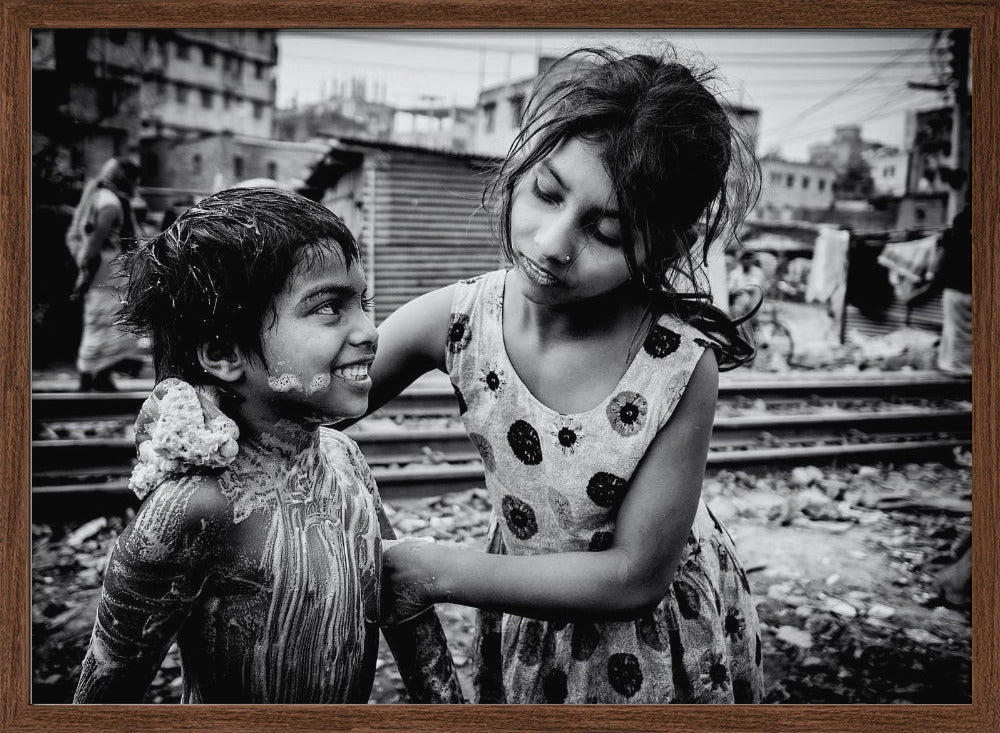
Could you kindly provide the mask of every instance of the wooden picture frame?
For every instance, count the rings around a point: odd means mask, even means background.
[[[265,730],[437,730],[712,731],[928,731],[1000,731],[1000,654],[997,580],[1000,575],[1000,499],[998,488],[997,349],[1000,338],[998,228],[1000,205],[1000,72],[1000,8],[994,0],[811,0],[420,0],[371,3],[358,0],[202,0],[147,0],[128,4],[95,0],[0,0],[0,158],[5,164],[0,181],[0,421],[4,445],[0,479],[0,610],[0,731]],[[381,28],[605,28],[971,28],[972,43],[973,125],[973,234],[975,241],[974,448],[974,524],[973,668],[971,705],[909,706],[536,706],[438,706],[43,706],[30,704],[30,297],[29,192],[30,170],[30,30],[43,27],[182,27]]]

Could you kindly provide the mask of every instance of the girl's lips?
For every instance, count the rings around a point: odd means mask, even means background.
[[[520,257],[523,271],[528,278],[533,282],[542,286],[552,286],[560,283],[560,279],[552,273],[539,265],[525,255],[521,254]]]
[[[333,371],[333,375],[353,381],[363,381],[368,379],[368,364],[364,363],[357,363],[338,368]]]

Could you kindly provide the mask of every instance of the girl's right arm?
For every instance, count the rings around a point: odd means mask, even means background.
[[[212,478],[187,477],[161,484],[145,501],[136,516],[119,537],[109,558],[90,646],[83,662],[81,675],[74,698],[74,703],[139,703],[158,669],[172,640],[187,617],[207,578],[212,562],[232,525],[228,505]]]
[[[379,345],[371,373],[373,388],[369,397],[369,413],[377,409],[396,396],[420,376],[434,369],[445,371],[445,347],[452,300],[456,285],[451,285],[418,297],[398,309],[379,326]]]

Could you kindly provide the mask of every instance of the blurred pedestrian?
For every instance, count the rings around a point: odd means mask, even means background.
[[[942,261],[940,265],[940,278],[943,289],[943,324],[937,364],[939,369],[946,372],[966,376],[971,375],[972,363],[972,315],[971,204],[967,204],[954,218],[950,229],[944,236]]]
[[[730,300],[730,312],[733,316],[737,317],[747,314],[761,298],[767,288],[767,276],[764,270],[759,264],[757,254],[751,251],[744,251],[735,266],[730,270],[727,281]]]
[[[112,158],[105,163],[98,177],[87,182],[65,239],[78,268],[78,274],[71,297],[83,300],[83,331],[76,364],[80,376],[79,391],[116,391],[111,372],[120,369],[136,373],[142,365],[140,351],[135,337],[115,326],[122,305],[117,290],[121,283],[116,274],[115,257],[134,244],[138,229],[131,203],[139,177],[139,166],[124,158]]]

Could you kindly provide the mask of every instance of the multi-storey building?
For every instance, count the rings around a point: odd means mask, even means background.
[[[38,193],[65,183],[69,204],[82,179],[96,174],[107,159],[118,154],[141,158],[143,186],[148,190],[165,189],[162,197],[154,193],[150,202],[154,209],[175,189],[210,189],[213,182],[233,183],[243,177],[264,176],[271,167],[273,155],[260,155],[261,165],[253,165],[258,156],[244,155],[244,175],[240,174],[238,154],[201,177],[195,156],[183,163],[167,160],[179,149],[213,136],[250,138],[262,142],[271,137],[276,93],[273,70],[278,58],[274,30],[219,29],[215,30],[173,29],[59,29],[33,32],[32,143]],[[300,177],[299,165],[285,165],[294,175]]]
[[[834,203],[834,184],[836,173],[832,166],[801,162],[788,161],[769,154],[760,160],[762,179],[761,195],[756,210],[759,218],[770,220],[786,221],[803,219],[805,211],[823,211],[831,209]]]
[[[35,30],[33,37],[33,146],[37,154],[46,145],[64,149],[73,166],[92,176],[108,156],[135,153],[147,141],[161,139],[175,140],[223,132],[261,137],[271,136],[275,95],[274,68],[278,56],[274,30],[98,29]],[[144,174],[155,177],[155,166]]]
[[[874,196],[900,197],[906,194],[909,165],[909,153],[896,147],[880,146],[862,153],[863,157],[869,167],[873,188]]]
[[[143,101],[146,111],[142,118],[143,137],[180,136],[224,132],[270,138],[273,122],[276,88],[273,70],[277,62],[276,31],[264,29],[157,29],[133,32],[141,34],[143,49]]]

